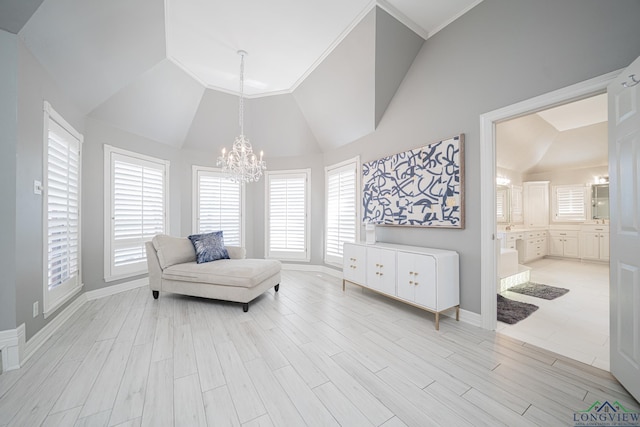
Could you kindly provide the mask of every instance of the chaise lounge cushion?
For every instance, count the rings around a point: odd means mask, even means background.
[[[162,235],[156,235],[152,240],[152,244],[156,250],[158,259],[161,267],[163,269],[174,265],[196,261],[196,253],[193,245],[189,239],[174,237],[160,234]]]
[[[281,268],[280,262],[276,260],[254,259],[224,260],[201,264],[193,262],[174,265],[165,269],[162,275],[163,279],[208,284],[222,284],[226,286],[235,286],[239,287],[252,288],[270,277],[279,273]]]

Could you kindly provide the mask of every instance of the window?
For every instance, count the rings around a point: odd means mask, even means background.
[[[145,242],[151,240],[155,234],[166,233],[168,220],[168,188],[169,162],[105,145],[105,280],[109,281],[146,273],[147,271]]]
[[[243,224],[244,206],[243,186],[239,183],[234,183],[217,169],[193,166],[193,230],[195,234],[221,230],[224,234],[225,245],[244,246]]]
[[[580,185],[563,185],[553,187],[553,199],[554,221],[558,222],[581,221],[586,220],[586,195],[587,187]]]
[[[82,288],[81,271],[80,200],[81,150],[83,137],[54,110],[49,103],[44,102],[45,129],[44,148],[45,160],[43,175],[45,194],[43,199],[44,257],[45,270],[44,285],[44,314],[46,318]]]
[[[343,242],[354,242],[359,239],[358,210],[359,204],[357,199],[358,194],[359,158],[354,159],[325,168],[326,221],[325,234],[325,263],[342,265],[343,247]]]
[[[508,189],[504,187],[499,187],[496,191],[496,207],[497,223],[505,223],[509,221],[507,208],[508,206]]]
[[[267,189],[266,208],[266,256],[270,258],[276,258],[284,260],[290,260],[309,261],[308,194],[308,187],[310,179],[310,169],[289,171],[267,172],[265,181]]]

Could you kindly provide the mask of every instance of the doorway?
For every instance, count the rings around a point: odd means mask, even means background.
[[[497,265],[500,249],[496,234],[497,227],[496,210],[496,178],[497,174],[496,155],[496,124],[511,119],[522,116],[605,92],[607,86],[618,73],[614,72],[572,86],[485,114],[481,116],[481,176],[483,184],[481,190],[481,228],[482,263],[481,283],[482,305],[482,324],[485,329],[497,330],[496,310],[496,296],[498,271]]]
[[[497,123],[496,136],[497,233],[502,253],[499,258],[499,293],[508,304],[525,303],[538,309],[513,325],[501,321],[499,312],[496,332],[609,371],[609,280],[608,249],[609,223],[608,184],[608,121],[607,94],[603,93],[559,106]],[[569,290],[567,294],[550,300],[517,292],[524,285],[528,291],[547,286]],[[533,191],[544,192],[544,203],[531,203]],[[528,199],[522,204],[523,185]],[[528,239],[534,232],[538,237]]]

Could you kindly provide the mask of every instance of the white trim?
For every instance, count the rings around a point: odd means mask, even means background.
[[[447,25],[465,12],[461,13],[455,16],[442,25],[439,26],[432,34],[428,33],[426,29],[423,28],[410,18],[395,7],[385,0],[378,0],[377,5],[379,7],[405,26],[425,40]],[[469,9],[468,7],[465,11]]]
[[[342,270],[338,270],[330,268],[325,266],[312,264],[300,264],[286,263],[282,263],[282,270],[288,271],[292,271],[315,272],[325,274],[339,279],[343,279]]]
[[[42,307],[44,319],[48,317],[83,289],[82,270],[82,247],[83,229],[82,217],[83,187],[82,182],[83,166],[83,135],[73,128],[47,101],[43,101],[43,140],[42,185],[43,189],[41,199],[42,215],[41,219],[42,233],[42,250],[41,255],[44,267],[49,264],[48,246],[49,223],[47,218],[49,189],[49,139],[50,121],[54,122],[78,141],[78,177],[77,184],[78,202],[77,211],[78,217],[77,254],[77,284],[69,289],[73,282],[68,282],[58,286],[53,289],[49,289],[48,267],[42,270],[42,282],[43,300]],[[60,296],[63,291],[68,292]]]
[[[82,134],[80,133],[71,125],[58,113],[54,110],[50,103],[46,101],[44,101],[43,111],[52,119],[56,122],[67,131],[75,138],[79,141],[80,145],[82,145],[84,138]]]
[[[33,356],[38,349],[76,312],[87,302],[93,300],[102,298],[148,285],[148,278],[142,278],[103,288],[92,291],[86,292],[77,298],[25,343],[24,340],[24,323],[17,330],[19,347],[25,358],[20,358],[19,365],[12,369],[17,369]],[[0,333],[0,349],[3,345],[2,334],[7,330]],[[20,344],[20,336],[22,336],[22,344]],[[3,366],[6,366],[3,359]]]
[[[207,172],[215,174],[223,175],[222,169],[218,168],[194,165],[192,165],[192,196],[191,209],[192,213],[191,217],[192,221],[191,228],[193,234],[197,234],[199,232],[197,228],[198,220],[198,213],[199,179],[198,172]],[[240,187],[240,246],[245,248],[246,222],[246,184],[241,182]]]
[[[329,216],[328,207],[328,194],[329,175],[331,172],[350,167],[353,164],[355,164],[355,206],[356,210],[355,233],[355,242],[360,241],[361,225],[361,207],[362,203],[361,194],[361,179],[362,174],[361,170],[360,155],[329,166],[325,166],[324,171],[324,180],[325,186],[324,193],[325,209],[323,255],[324,263],[330,265],[342,268],[342,260],[338,261],[327,260],[327,244],[328,220]]]
[[[142,287],[148,286],[149,282],[148,277],[143,278],[125,282],[120,284],[110,286],[91,291],[85,292],[86,299],[89,301],[102,298]]]
[[[84,288],[84,284],[81,282],[80,286],[73,289],[68,294],[61,298],[52,306],[43,311],[43,315],[45,319],[46,319],[56,312],[59,308],[72,298],[77,294]]]
[[[103,273],[105,282],[110,282],[147,273],[147,267],[145,262],[139,270],[133,271],[127,270],[115,273],[111,271],[112,239],[112,221],[111,212],[113,207],[112,196],[113,177],[112,170],[112,162],[113,154],[124,156],[144,162],[148,162],[164,166],[164,233],[168,234],[170,229],[170,161],[168,160],[146,155],[139,153],[104,144],[104,158],[103,183],[104,187],[103,202],[103,218],[104,240],[103,263]]]
[[[264,244],[265,258],[272,259],[278,259],[284,261],[289,261],[310,262],[311,253],[310,242],[311,213],[310,211],[311,203],[311,168],[305,168],[303,169],[282,170],[268,171],[265,172],[265,216],[265,235]],[[290,176],[293,175],[305,175],[305,221],[304,254],[298,255],[290,255],[281,251],[273,253],[270,250],[270,211],[269,206],[271,198],[269,187],[272,176],[280,177],[285,176]]]
[[[482,325],[484,329],[495,330],[497,325],[496,314],[497,268],[496,264],[497,240],[495,240],[496,226],[495,185],[496,168],[495,137],[495,123],[500,121],[535,112],[600,93],[605,92],[608,84],[622,71],[618,70],[610,73],[511,105],[480,115],[481,183],[481,308]]]
[[[459,309],[459,317],[460,321],[477,327],[482,327],[482,322],[483,320],[481,314],[462,309]],[[448,310],[440,313],[440,314],[449,317],[455,318],[455,310]]]
[[[21,365],[24,365],[47,340],[77,311],[82,307],[87,300],[85,294],[82,294],[71,303],[62,311],[24,344],[24,357],[21,361]]]
[[[25,330],[24,323],[17,328],[3,331],[0,331],[0,350],[2,371],[0,373],[13,370],[20,368],[20,359],[21,349],[24,344],[24,332]]]

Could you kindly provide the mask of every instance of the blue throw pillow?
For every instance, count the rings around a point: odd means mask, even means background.
[[[198,264],[224,259],[229,259],[228,251],[225,249],[223,238],[223,231],[219,231],[208,233],[188,236],[188,237],[194,246],[196,252]]]

